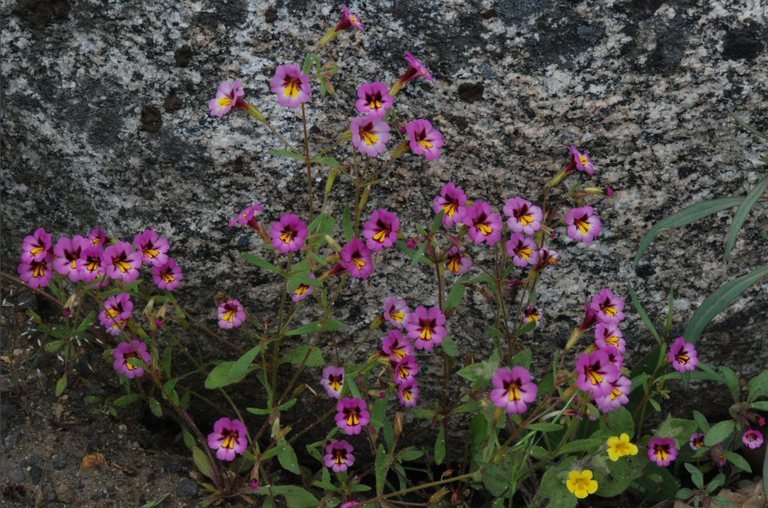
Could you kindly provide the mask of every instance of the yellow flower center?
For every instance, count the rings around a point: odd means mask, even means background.
[[[476,224],[477,229],[485,236],[491,235],[490,234],[494,231],[493,230],[489,225],[482,223],[477,225]]]
[[[378,135],[370,130],[360,130],[360,136],[364,143],[369,146],[378,143],[379,139]]]
[[[590,231],[591,227],[591,224],[584,218],[582,219],[576,219],[574,220],[574,224],[577,228],[581,234],[586,234]]]
[[[234,319],[236,315],[236,311],[235,309],[232,309],[228,310],[223,314],[222,319],[231,323],[233,323]]]
[[[224,96],[217,100],[217,103],[219,107],[224,108],[230,106],[233,102],[233,101],[230,97]]]
[[[295,98],[300,94],[300,90],[301,82],[299,78],[286,78],[284,86],[284,94],[286,97]]]

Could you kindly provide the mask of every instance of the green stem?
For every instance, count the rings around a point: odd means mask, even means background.
[[[306,164],[307,174],[306,180],[307,180],[308,203],[309,207],[309,217],[311,222],[314,218],[314,197],[312,175],[312,160],[309,149],[309,138],[305,105],[302,103],[301,107],[302,115],[304,139],[304,155]]]

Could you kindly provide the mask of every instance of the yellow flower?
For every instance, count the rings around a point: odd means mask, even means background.
[[[619,437],[615,436],[609,438],[607,442],[608,446],[608,453],[610,460],[615,461],[624,456],[631,455],[635,455],[638,453],[638,449],[636,445],[629,442],[629,435],[623,432]]]
[[[593,474],[591,470],[585,470],[581,471],[575,470],[570,470],[567,482],[567,489],[579,499],[585,498],[590,494],[594,494],[598,488],[598,482],[593,479]]]

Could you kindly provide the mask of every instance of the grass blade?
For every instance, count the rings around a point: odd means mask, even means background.
[[[733,218],[732,224],[728,232],[727,237],[724,256],[724,260],[727,260],[735,244],[737,235],[747,218],[751,210],[758,200],[768,187],[768,176],[766,176],[749,192],[737,210]]]

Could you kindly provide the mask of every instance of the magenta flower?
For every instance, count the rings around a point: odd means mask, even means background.
[[[518,366],[511,369],[507,368],[502,368],[497,371],[492,378],[493,389],[490,394],[491,401],[498,407],[505,408],[508,413],[512,414],[516,413],[519,414],[527,411],[527,405],[533,402],[536,398],[538,392],[538,388],[536,384],[532,382],[532,378],[530,372],[522,367]]]
[[[129,379],[143,376],[145,372],[144,367],[149,367],[151,362],[151,356],[145,343],[138,340],[130,340],[132,341],[119,343],[113,352],[114,361],[113,367],[116,372],[125,376]]]
[[[367,408],[366,402],[360,398],[354,398],[346,397],[337,402],[337,414],[335,418],[337,426],[341,429],[348,435],[354,435],[359,434],[362,430],[370,421],[370,414]]]
[[[595,314],[598,321],[603,323],[616,325],[625,318],[623,311],[624,307],[624,303],[623,299],[616,295],[608,288],[603,288],[597,295],[592,298],[589,307]]]
[[[288,63],[277,67],[275,75],[270,81],[271,90],[276,94],[278,102],[281,106],[293,109],[297,108],[302,104],[307,102],[311,99],[312,89],[309,76],[302,73],[298,65],[292,63]]]
[[[343,386],[345,372],[343,367],[331,366],[327,366],[323,369],[321,382],[320,383],[324,388],[329,397],[339,399]]]
[[[384,309],[383,316],[385,320],[394,326],[400,328],[404,328],[410,312],[406,301],[396,296],[390,296],[385,299],[383,305]]]
[[[697,352],[693,344],[686,341],[684,337],[680,336],[675,341],[670,348],[667,358],[670,363],[672,363],[673,368],[679,372],[691,371],[695,370],[699,363]]]
[[[443,226],[449,228],[462,223],[466,210],[465,205],[467,201],[467,197],[462,189],[449,182],[443,185],[440,192],[440,195],[435,197],[433,201],[433,209],[435,213],[444,212],[442,219]]]
[[[392,363],[396,364],[408,356],[412,355],[414,351],[413,345],[409,340],[405,339],[399,330],[393,329],[382,339],[382,353],[389,358]]]
[[[346,440],[335,440],[326,446],[326,453],[323,458],[325,466],[332,469],[335,472],[344,472],[355,463],[355,458],[352,452],[354,449]]]
[[[229,227],[235,227],[239,225],[249,225],[255,229],[258,227],[258,222],[255,216],[259,213],[263,211],[263,207],[257,203],[256,203],[242,210],[233,218],[229,222]]]
[[[208,444],[211,449],[216,450],[216,455],[218,459],[225,461],[232,461],[239,455],[245,452],[248,445],[247,430],[243,422],[238,419],[230,419],[226,417],[221,417],[214,424],[213,432],[208,435]]]
[[[526,324],[533,322],[538,326],[542,319],[542,315],[540,311],[536,307],[532,306],[528,306],[524,311],[523,318],[523,323]]]
[[[631,391],[632,383],[630,379],[624,376],[620,376],[616,381],[612,383],[612,390],[605,396],[595,398],[595,403],[600,411],[607,413],[611,412],[627,404],[629,399],[628,398]]]
[[[220,304],[217,309],[218,313],[218,324],[221,329],[230,329],[240,327],[245,320],[247,316],[244,308],[240,302],[234,298]]]
[[[77,234],[74,238],[60,237],[53,250],[54,255],[53,266],[58,273],[69,278],[73,282],[78,282],[81,278],[79,263],[82,253],[90,244],[87,239]]]
[[[99,247],[104,247],[111,243],[108,237],[101,226],[97,226],[89,232],[88,239],[91,243],[91,245]]]
[[[405,407],[411,407],[415,406],[419,398],[420,392],[417,379],[415,377],[411,377],[410,379],[398,385],[398,398],[401,404]]]
[[[594,212],[592,206],[582,206],[584,207],[575,208],[566,213],[565,217],[565,221],[568,226],[566,231],[568,236],[575,241],[585,243],[591,243],[599,234],[601,230],[601,220]]]
[[[589,156],[586,152],[582,154],[573,145],[569,145],[568,148],[573,158],[573,163],[578,171],[586,173],[590,175],[594,175],[595,168]]]
[[[522,233],[514,233],[505,245],[507,254],[511,257],[514,265],[521,268],[531,265],[536,265],[538,261],[538,247],[534,239],[526,236]]]
[[[721,469],[726,465],[728,461],[725,455],[723,446],[719,444],[713,447],[710,452],[712,459]]]
[[[401,384],[413,378],[420,370],[417,362],[415,356],[408,354],[397,363],[394,368],[395,380],[395,384]]]
[[[409,122],[406,127],[406,132],[409,139],[409,144],[412,152],[418,155],[424,155],[427,160],[432,161],[440,157],[441,153],[440,148],[444,146],[444,139],[439,130],[433,128],[432,123],[425,119],[419,119]]]
[[[425,308],[424,306],[418,306],[410,316],[406,326],[408,337],[415,340],[414,347],[419,350],[427,350],[431,351],[435,345],[441,344],[447,333],[445,326],[446,319],[444,315],[438,307]]]
[[[365,115],[371,115],[381,117],[385,114],[387,110],[393,107],[394,99],[385,84],[381,82],[374,82],[372,83],[363,83],[357,90],[358,99],[355,104],[358,111]]]
[[[486,242],[490,246],[494,245],[500,241],[502,229],[502,223],[500,215],[494,211],[490,205],[484,201],[478,200],[471,206],[467,207],[463,222],[468,228],[468,236],[476,243]]]
[[[409,66],[406,71],[391,88],[390,93],[394,96],[408,83],[418,78],[422,77],[430,82],[434,80],[431,74],[425,65],[419,60],[413,56],[410,52],[406,52],[405,57],[409,64]]]
[[[615,324],[601,322],[597,324],[595,331],[595,344],[601,349],[611,345],[616,348],[622,353],[624,353],[626,349],[626,344],[621,331],[616,324]]]
[[[615,346],[607,345],[599,350],[605,351],[608,356],[608,361],[612,364],[616,366],[620,371],[623,366],[624,358],[620,351]]]
[[[755,449],[759,448],[763,445],[764,439],[763,433],[758,430],[754,429],[747,429],[744,433],[742,437],[742,441],[744,445],[751,449]]]
[[[217,90],[215,97],[208,102],[209,112],[211,116],[218,117],[222,117],[226,115],[234,108],[246,108],[247,105],[243,99],[245,93],[241,85],[241,80],[221,82]]]
[[[503,208],[504,212],[509,218],[507,222],[511,230],[516,233],[523,233],[530,235],[541,229],[543,217],[543,213],[540,207],[532,204],[531,202],[520,197],[509,198]]]
[[[27,261],[22,261],[17,267],[17,271],[22,281],[23,281],[32,288],[47,287],[55,275],[53,267],[54,258],[53,254],[49,253],[41,260],[37,261],[33,260]]]
[[[577,385],[583,391],[592,393],[596,398],[605,396],[611,393],[614,382],[620,377],[620,371],[614,364],[610,363],[608,355],[604,350],[598,350],[588,354],[581,354],[577,363]]]
[[[704,443],[705,435],[702,433],[695,432],[690,436],[689,443],[690,447],[695,451],[703,447],[704,447]]]
[[[296,303],[303,300],[313,293],[315,287],[307,284],[300,283],[296,289],[291,293],[289,289],[292,301]],[[308,275],[309,278],[315,279],[316,277],[311,271]]]
[[[132,317],[134,306],[129,293],[123,292],[108,298],[104,301],[102,309],[99,314],[99,323],[112,335],[118,336],[125,327],[128,319]]]
[[[269,234],[274,247],[284,254],[298,251],[302,249],[309,234],[306,223],[296,214],[284,214],[279,221],[273,223]]]
[[[128,242],[120,242],[109,246],[103,251],[102,260],[106,276],[112,279],[121,280],[126,283],[130,283],[139,277],[142,263],[142,254],[133,250],[133,247]]]
[[[466,273],[470,269],[473,264],[471,258],[464,253],[458,246],[452,246],[447,253],[446,264],[448,270],[455,275],[461,275]]]
[[[36,230],[33,234],[24,238],[22,248],[22,253],[20,257],[21,261],[25,263],[29,263],[33,261],[39,262],[45,260],[51,252],[51,248],[52,236],[42,227]]]
[[[155,266],[164,264],[168,258],[169,245],[167,240],[159,236],[159,234],[153,230],[148,228],[143,232],[136,235],[134,239],[134,245],[141,254],[144,263]]]
[[[396,214],[385,209],[378,209],[373,212],[370,219],[363,224],[363,235],[366,239],[366,245],[372,252],[377,252],[390,247],[397,241],[397,236],[400,226],[400,222]]]
[[[648,444],[648,458],[659,466],[662,467],[666,467],[678,457],[678,450],[674,439],[655,437],[650,440]]]
[[[80,272],[80,280],[84,282],[90,282],[105,275],[102,258],[103,254],[103,248],[99,245],[92,245],[90,246],[84,249],[81,253],[81,257],[78,263],[78,268]]]
[[[387,150],[386,144],[390,138],[390,130],[389,125],[380,118],[368,115],[370,116],[366,116],[353,118],[350,123],[350,129],[352,133],[352,141],[354,146],[361,152],[371,157],[375,157]]]
[[[354,277],[366,279],[374,272],[373,258],[370,251],[360,239],[355,238],[344,246],[340,255],[342,267],[348,271]]]
[[[546,247],[542,247],[539,251],[539,262],[537,268],[541,270],[547,266],[557,264],[559,260],[559,254],[555,251]]]
[[[172,291],[178,288],[183,277],[182,269],[177,263],[174,258],[168,257],[164,263],[153,266],[151,270],[153,281],[160,290],[165,289]]]
[[[336,32],[340,32],[351,27],[353,27],[362,32],[366,30],[360,19],[358,15],[350,10],[347,6],[343,4],[339,6],[342,11],[342,19],[335,28]]]

